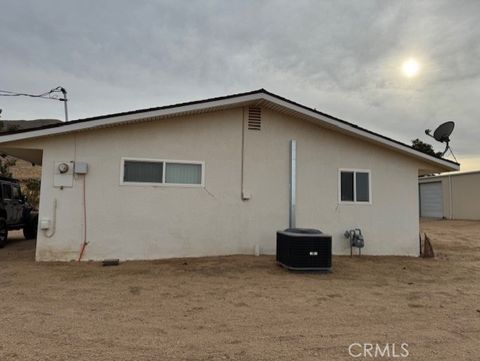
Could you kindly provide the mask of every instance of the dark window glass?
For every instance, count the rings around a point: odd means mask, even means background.
[[[356,201],[359,202],[369,202],[369,174],[364,172],[357,172],[356,175]]]
[[[354,201],[354,177],[353,179],[354,173],[352,172],[341,172],[341,201]]]
[[[126,160],[124,163],[124,182],[135,182],[158,183],[162,183],[163,177],[163,162],[134,161]]]
[[[12,199],[12,193],[11,186],[8,184],[3,184],[2,186],[3,198],[6,199]]]

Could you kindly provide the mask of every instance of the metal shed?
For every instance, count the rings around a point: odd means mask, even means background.
[[[470,171],[468,172],[461,172],[424,177],[419,178],[420,217],[425,217],[455,219],[476,220],[480,220],[480,171]]]
[[[443,208],[443,204],[442,181],[431,182],[423,183],[419,185],[420,195],[420,213],[421,217],[439,218],[443,218],[444,214]]]

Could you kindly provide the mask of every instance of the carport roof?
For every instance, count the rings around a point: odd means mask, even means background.
[[[354,124],[300,104],[263,89],[253,91],[195,101],[164,106],[98,116],[70,121],[63,123],[51,124],[35,128],[7,132],[0,135],[0,144],[20,140],[36,138],[46,136],[52,136],[98,128],[110,127],[184,115],[195,114],[230,108],[247,105],[254,105],[263,106],[317,123],[325,127],[372,142],[399,152],[409,155],[440,167],[443,171],[459,170],[459,164],[444,158],[438,158],[419,151],[406,144]]]

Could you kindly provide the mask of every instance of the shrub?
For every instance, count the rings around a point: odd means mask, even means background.
[[[39,204],[40,190],[40,185],[41,183],[39,179],[33,178],[27,178],[29,179],[21,180],[20,183],[22,191],[22,192],[26,197],[28,201],[33,207],[38,209]]]

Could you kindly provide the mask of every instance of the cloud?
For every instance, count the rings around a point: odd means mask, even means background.
[[[480,97],[480,22],[476,21],[480,10],[479,1],[431,1],[411,2],[389,1],[341,1],[329,2],[307,1],[128,1],[30,1],[3,3],[0,19],[2,66],[0,70],[0,89],[41,92],[61,84],[69,90],[71,118],[76,118],[198,99],[264,87],[286,97],[406,142],[418,136],[429,142],[423,135],[424,128],[432,128],[446,120],[455,120],[457,124],[452,145],[458,154],[471,158],[480,153],[477,146],[479,135],[477,102]],[[3,98],[0,102],[5,118],[62,117],[62,104],[41,100]],[[422,74],[414,79],[402,78],[399,70],[402,60],[413,55],[422,63]]]

